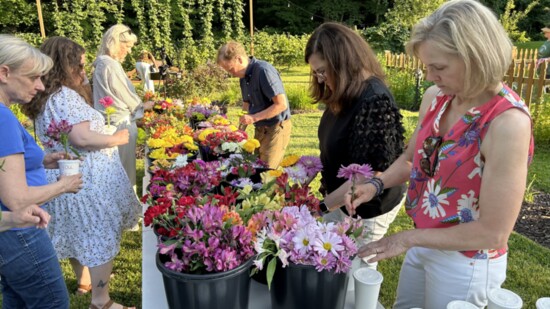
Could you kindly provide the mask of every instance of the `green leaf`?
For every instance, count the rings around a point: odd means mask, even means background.
[[[268,289],[270,289],[271,283],[273,279],[276,268],[277,258],[272,258],[269,263],[268,266],[266,274],[268,286]]]

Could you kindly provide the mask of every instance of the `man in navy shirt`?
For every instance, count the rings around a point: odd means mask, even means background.
[[[291,130],[290,111],[288,100],[279,73],[272,65],[267,62],[248,56],[242,44],[230,41],[219,48],[217,60],[218,64],[231,75],[240,78],[240,84],[243,100],[243,110],[248,113],[240,118],[240,123],[246,125],[255,124],[255,137],[260,143],[259,153],[261,160],[268,164],[269,168],[277,168],[281,162],[290,139]]]

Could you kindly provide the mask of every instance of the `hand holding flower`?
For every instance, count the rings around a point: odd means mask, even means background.
[[[342,166],[338,172],[337,177],[343,178],[347,178],[351,182],[351,186],[349,194],[346,194],[346,204],[347,206],[348,197],[351,205],[356,196],[356,184],[360,176],[362,176],[367,180],[371,178],[374,174],[373,170],[369,164],[365,164],[361,165],[357,164],[351,164],[346,167]],[[351,216],[355,214],[355,207],[347,207],[348,211]]]

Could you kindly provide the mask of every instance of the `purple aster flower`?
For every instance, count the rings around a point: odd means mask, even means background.
[[[366,179],[371,178],[374,174],[371,166],[368,164],[359,165],[360,164],[355,164],[351,164],[346,167],[342,166],[339,170],[337,176],[337,177],[342,178],[346,178],[351,181],[358,175],[363,175]]]

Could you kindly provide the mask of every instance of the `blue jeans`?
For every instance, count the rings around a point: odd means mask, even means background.
[[[46,231],[41,229],[31,228],[12,230],[0,233],[0,271],[3,299],[2,309],[34,308],[69,308],[69,296],[55,251]]]

